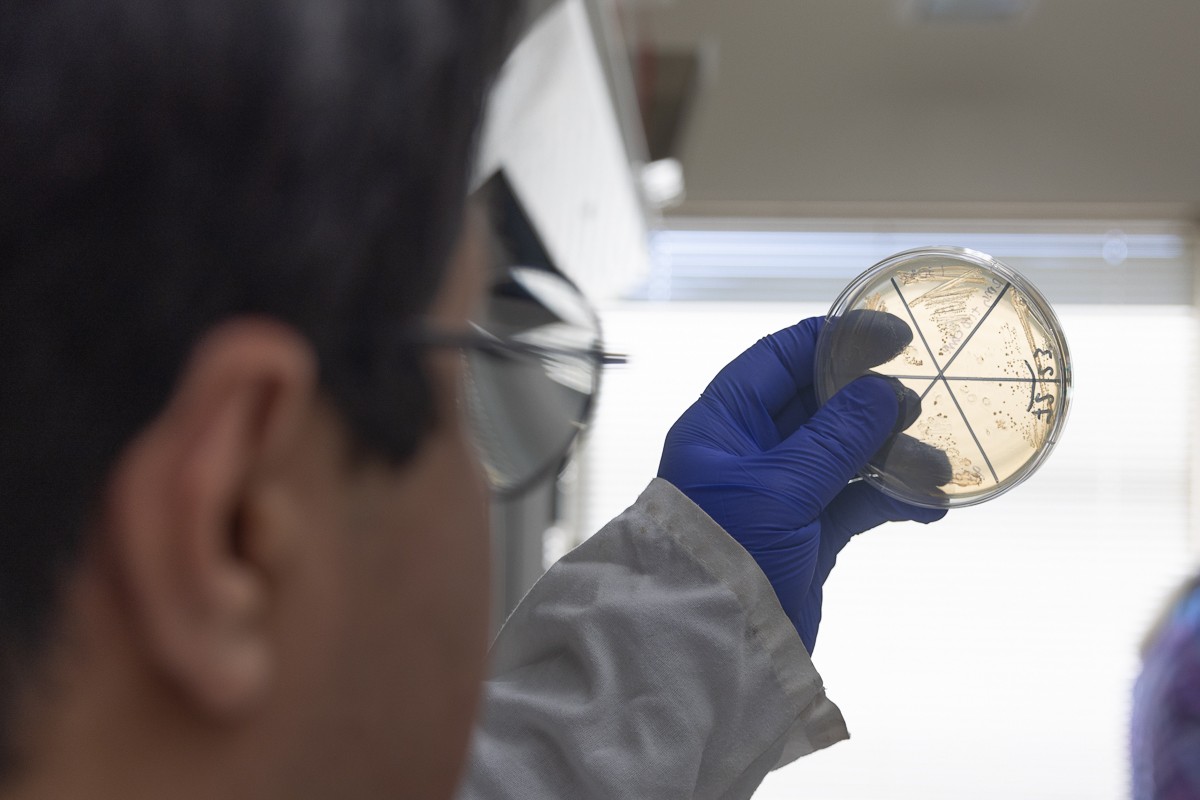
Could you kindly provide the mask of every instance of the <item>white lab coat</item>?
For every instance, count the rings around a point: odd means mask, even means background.
[[[656,478],[632,507],[551,568],[527,595],[503,627],[492,649],[492,678],[486,683],[484,706],[459,800],[518,800],[616,798],[749,798],[770,770],[848,737],[842,714],[827,697],[817,671],[764,575],[746,551],[709,517],[668,482]]]

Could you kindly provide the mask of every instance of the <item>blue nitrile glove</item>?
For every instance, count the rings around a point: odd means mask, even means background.
[[[913,423],[921,411],[918,396],[895,381],[871,376],[854,379],[818,410],[813,385],[815,346],[824,318],[812,318],[762,339],[724,368],[668,433],[659,473],[692,500],[748,550],[767,577],[808,651],[812,652],[821,616],[822,588],[840,552],[852,536],[887,521],[914,520],[926,523],[942,518],[945,510],[916,507],[890,498],[863,482],[847,483],[895,432]],[[876,312],[858,312],[872,315],[856,375],[892,358],[911,342],[912,332],[899,318]],[[942,453],[902,435],[898,438],[920,458],[929,460],[935,486],[950,481],[949,462]]]

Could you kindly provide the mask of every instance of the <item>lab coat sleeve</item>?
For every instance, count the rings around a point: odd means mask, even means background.
[[[822,682],[793,627],[755,562],[723,529],[669,483],[657,478],[632,507],[552,567],[527,595],[503,627],[492,649],[492,667],[460,800],[554,798],[582,800],[593,798],[748,798],[770,770],[848,737],[841,713],[826,696]]]

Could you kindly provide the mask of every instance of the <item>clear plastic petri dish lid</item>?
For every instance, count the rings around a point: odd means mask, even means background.
[[[1032,284],[1011,268],[984,253],[953,247],[930,247],[903,252],[882,261],[851,282],[834,303],[818,341],[814,386],[822,404],[847,383],[867,373],[882,376],[920,397],[920,413],[903,431],[894,434],[863,470],[862,477],[885,493],[912,504],[940,508],[972,505],[996,497],[1028,478],[1043,462],[1060,437],[1070,404],[1071,362],[1063,331],[1049,304]]]

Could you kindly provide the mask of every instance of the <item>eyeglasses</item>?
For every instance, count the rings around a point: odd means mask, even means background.
[[[514,266],[503,279],[493,285],[483,316],[461,333],[418,328],[408,339],[416,345],[459,348],[466,358],[466,409],[480,457],[493,490],[500,495],[515,495],[564,465],[577,440],[590,421],[604,366],[626,363],[625,356],[604,351],[598,317],[578,289],[564,276],[542,269]]]

